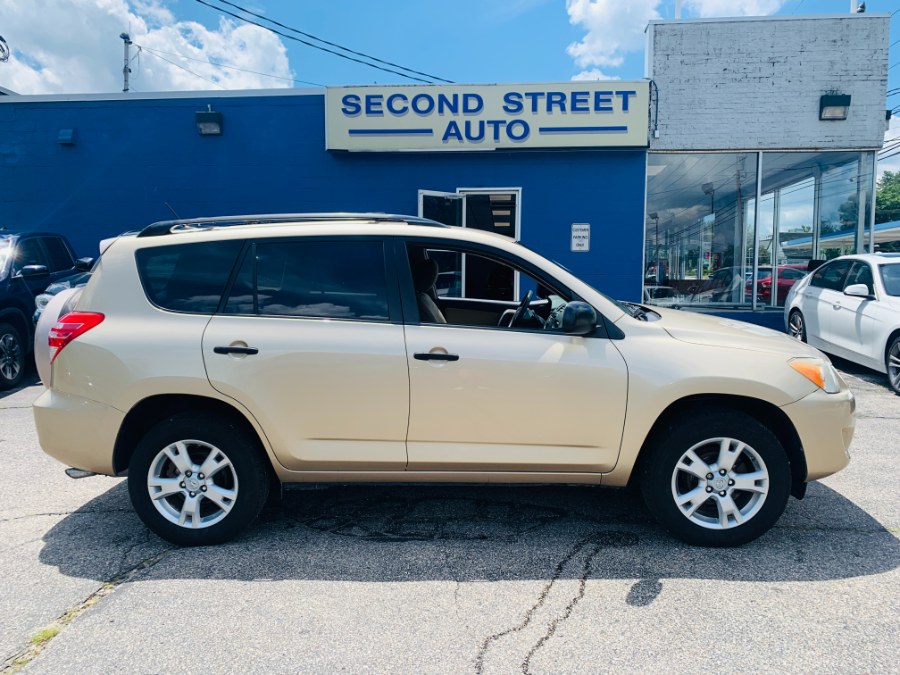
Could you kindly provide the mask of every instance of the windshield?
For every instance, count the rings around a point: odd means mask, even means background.
[[[884,264],[879,266],[884,286],[888,295],[895,296],[900,296],[900,263]]]

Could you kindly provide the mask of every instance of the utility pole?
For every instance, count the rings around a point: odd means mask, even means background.
[[[124,41],[124,56],[123,79],[124,86],[123,87],[123,92],[129,92],[129,74],[132,72],[129,65],[130,61],[130,46],[133,44],[128,33],[122,32],[119,37]]]

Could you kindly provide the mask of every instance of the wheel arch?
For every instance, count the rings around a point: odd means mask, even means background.
[[[259,451],[271,465],[272,461],[265,449],[265,445],[255,427],[239,409],[219,399],[195,395],[179,394],[165,394],[145,398],[132,407],[126,415],[119,429],[113,450],[113,468],[116,476],[125,475],[139,439],[157,424],[168,417],[182,412],[210,412],[222,416],[223,421],[229,420],[257,442]],[[270,466],[271,470],[270,475],[275,476],[274,466]]]
[[[650,454],[651,448],[666,431],[679,417],[697,412],[708,412],[712,408],[738,411],[749,415],[768,428],[776,437],[786,452],[791,470],[791,494],[799,499],[805,495],[806,487],[807,466],[800,438],[794,426],[786,414],[774,404],[755,398],[734,395],[710,394],[687,396],[670,404],[658,418],[647,435],[641,447],[629,484],[636,483],[640,474],[640,466]]]
[[[886,341],[883,351],[883,359],[886,364],[890,348],[893,342],[896,338],[900,337],[900,328],[897,328],[890,333]]]

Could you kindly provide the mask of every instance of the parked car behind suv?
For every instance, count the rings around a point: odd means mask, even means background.
[[[76,304],[50,331],[51,382],[33,406],[38,433],[44,451],[82,472],[126,475],[133,507],[152,531],[183,545],[219,543],[235,535],[257,517],[272,484],[376,482],[580,483],[619,486],[638,484],[651,511],[670,530],[694,545],[725,546],[743,544],[770,529],[783,511],[790,493],[802,497],[806,483],[844,468],[854,427],[853,395],[821,352],[781,334],[734,321],[613,301],[557,265],[505,237],[401,216],[343,214],[239,217],[153,224],[136,236],[121,236],[103,255]],[[518,301],[490,300],[467,288],[464,297],[440,296],[435,281],[463,265],[501,274],[518,273]]]
[[[0,391],[17,386],[24,375],[26,358],[31,351],[33,328],[32,316],[35,310],[35,297],[51,283],[58,282],[89,268],[93,261],[89,259],[76,261],[73,249],[66,238],[57,234],[38,232],[11,232],[0,228]]]
[[[888,385],[895,393],[900,394],[900,254],[877,253],[842,256],[826,262],[793,286],[787,297],[785,309],[785,325],[790,335],[830,353],[888,375]]]

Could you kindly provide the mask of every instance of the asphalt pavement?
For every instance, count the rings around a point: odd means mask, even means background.
[[[69,673],[163,673],[326,672],[380,673],[789,672],[795,673],[900,672],[900,495],[896,457],[900,439],[900,399],[887,389],[883,376],[840,361],[840,366],[858,397],[858,424],[849,468],[810,487],[805,500],[793,500],[774,530],[740,549],[716,550],[693,548],[673,539],[652,520],[636,493],[589,487],[481,487],[357,486],[288,492],[282,506],[267,508],[259,522],[238,540],[216,548],[178,549],[149,533],[131,511],[124,480],[100,477],[72,481],[38,446],[29,404],[41,391],[35,382],[0,399],[0,672]]]

